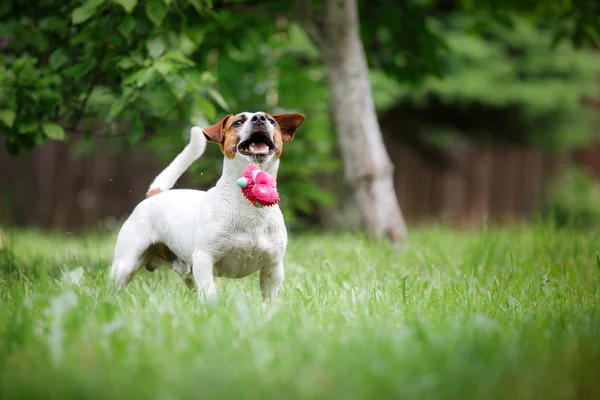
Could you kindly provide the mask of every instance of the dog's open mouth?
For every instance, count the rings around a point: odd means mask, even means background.
[[[270,139],[267,133],[258,131],[251,134],[250,138],[238,144],[238,152],[243,155],[248,156],[266,156],[270,154],[274,151],[275,147],[274,143]]]

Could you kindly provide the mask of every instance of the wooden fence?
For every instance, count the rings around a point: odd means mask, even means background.
[[[566,164],[567,156],[555,154],[543,154],[537,150],[528,148],[480,146],[464,142],[456,144],[449,151],[456,163],[456,169],[444,170],[433,167],[408,148],[401,145],[388,145],[392,157],[396,166],[395,183],[398,198],[408,222],[438,220],[443,217],[452,222],[461,225],[480,221],[484,219],[495,220],[518,220],[529,217],[542,205],[547,184]]]
[[[98,137],[95,141],[93,154],[79,156],[75,156],[65,143],[48,141],[30,154],[23,154],[16,158],[10,157],[4,150],[0,151],[0,223],[74,229],[84,226],[93,227],[99,223],[114,224],[120,218],[129,213],[144,196],[149,185],[157,174],[166,164],[163,160],[156,162],[152,154],[141,146],[134,149],[122,149],[118,151],[110,147],[110,141]],[[187,185],[184,178],[181,185]]]
[[[115,224],[117,220],[128,214],[143,197],[150,182],[166,164],[164,160],[157,162],[150,152],[141,147],[115,152],[99,139],[92,155],[73,157],[64,143],[48,142],[30,154],[13,159],[4,151],[0,151],[0,223],[76,229],[82,226],[91,227],[97,224]],[[518,148],[480,147],[464,142],[455,145],[450,151],[458,166],[455,170],[440,170],[430,165],[416,153],[402,144],[388,142],[388,148],[396,168],[395,182],[399,200],[406,218],[410,222],[439,220],[442,216],[458,224],[480,221],[483,217],[518,219],[526,217],[540,206],[548,180],[565,165],[566,156],[544,155],[534,149]],[[183,178],[180,187],[191,187],[190,182]]]

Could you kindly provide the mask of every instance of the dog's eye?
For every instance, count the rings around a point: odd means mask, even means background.
[[[268,119],[269,122],[273,125],[275,125],[275,121],[272,119]]]
[[[242,125],[244,123],[242,122],[244,121],[239,120],[235,121],[232,125],[233,127],[237,127]]]

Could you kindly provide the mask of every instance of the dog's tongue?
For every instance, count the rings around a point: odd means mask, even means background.
[[[269,149],[266,143],[261,142],[257,142],[255,143],[250,143],[249,148],[250,152],[255,153],[268,153]]]

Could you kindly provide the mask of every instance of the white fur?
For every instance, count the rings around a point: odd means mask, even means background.
[[[138,270],[147,265],[154,265],[158,261],[152,251],[154,244],[163,243],[178,257],[170,266],[183,277],[191,287],[193,277],[201,298],[216,299],[216,292],[213,277],[242,278],[260,270],[260,289],[264,299],[276,297],[282,284],[284,276],[283,260],[287,244],[287,234],[281,210],[278,206],[256,208],[244,197],[236,183],[246,165],[252,160],[237,153],[233,159],[224,158],[223,173],[214,187],[207,191],[189,190],[169,190],[187,167],[203,153],[206,141],[200,128],[194,126],[189,144],[155,180],[149,189],[158,188],[166,191],[150,197],[138,204],[119,232],[115,248],[115,254],[110,273],[111,280],[122,288],[128,284]],[[260,167],[275,177],[279,166],[279,159],[271,156]],[[246,140],[251,131],[248,118],[240,132],[240,141]],[[270,127],[269,134],[273,137],[274,128]]]
[[[187,169],[195,161],[202,156],[206,148],[207,141],[200,127],[196,127],[191,128],[190,141],[184,149],[171,163],[171,164],[156,177],[150,186],[149,191],[155,189],[159,189],[163,191],[167,190],[173,187],[179,178]]]

